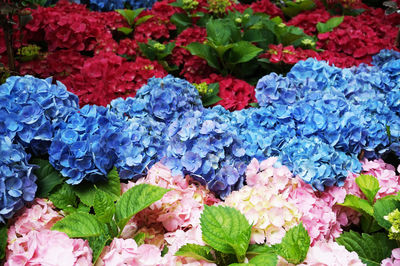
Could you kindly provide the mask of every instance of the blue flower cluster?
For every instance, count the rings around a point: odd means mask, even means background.
[[[225,123],[218,113],[211,109],[201,111],[189,111],[181,114],[181,116],[170,124],[166,132],[168,145],[166,150],[168,154],[162,162],[173,171],[173,174],[190,174],[207,184],[210,190],[215,192],[223,197],[229,194],[232,190],[240,188],[243,183],[243,178],[245,167],[245,152],[238,138],[229,124]]]
[[[330,66],[326,62],[310,59],[297,63],[285,77],[272,73],[259,80],[256,89],[256,97],[261,108],[254,110],[245,110],[233,115],[237,129],[249,155],[255,154],[255,157],[272,155],[279,156],[281,162],[318,190],[323,190],[325,186],[341,185],[348,171],[355,172],[360,171],[360,164],[356,158],[362,151],[368,159],[378,158],[391,151],[400,156],[400,89],[400,54],[392,51],[383,51],[373,59],[379,66],[362,65],[348,69],[342,69]],[[262,116],[262,120],[257,119],[258,114]],[[272,138],[276,138],[276,142],[270,142]],[[267,139],[268,145],[263,144]]]
[[[156,1],[157,0],[82,0],[79,2],[84,3],[88,3],[91,10],[98,11],[112,11],[116,9],[122,9],[126,8],[133,9],[143,8],[150,9]]]
[[[78,97],[66,91],[65,86],[60,83],[52,84],[52,79],[41,80],[28,75],[24,77],[9,77],[6,82],[0,86],[0,199],[0,222],[4,222],[4,218],[10,218],[16,210],[20,209],[25,203],[33,200],[36,190],[35,177],[32,173],[33,166],[27,164],[30,156],[26,151],[38,154],[46,153],[57,128],[70,111],[78,107]]]

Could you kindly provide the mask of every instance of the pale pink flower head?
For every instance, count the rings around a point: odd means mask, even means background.
[[[72,265],[90,265],[92,260],[92,252],[87,241],[80,239],[71,239],[64,233],[56,231],[52,231],[47,229],[43,229],[40,231],[32,231],[25,235],[14,240],[12,244],[7,247],[7,257],[6,266],[29,265],[67,266]]]
[[[122,193],[136,185],[144,183],[163,187],[171,190],[164,195],[162,199],[154,203],[148,208],[137,214],[133,220],[139,228],[142,226],[147,226],[158,223],[162,223],[166,231],[171,232],[179,229],[188,228],[199,224],[199,220],[204,204],[210,205],[220,201],[203,186],[193,183],[190,177],[183,178],[182,176],[173,176],[170,170],[160,163],[156,163],[149,171],[147,177],[138,180],[136,183],[132,182],[122,186]]]
[[[18,216],[14,223],[13,228],[17,234],[22,235],[26,234],[33,230],[50,229],[54,223],[63,218],[64,217],[54,210],[53,204],[48,200],[36,198],[34,204],[29,208],[25,208],[22,214]]]
[[[301,216],[295,205],[287,201],[287,199],[281,194],[276,194],[273,189],[272,191],[266,186],[256,186],[252,187],[248,186],[244,186],[238,191],[234,191],[227,197],[222,205],[233,207],[237,209],[244,214],[250,224],[253,224],[252,228],[251,243],[262,243],[275,244],[280,242],[287,230],[298,224]]]
[[[108,247],[104,249],[96,264],[98,266],[119,266],[126,265],[137,266],[141,266],[162,265],[162,261],[161,252],[156,246],[145,244],[138,246],[134,239],[125,239],[115,238]]]

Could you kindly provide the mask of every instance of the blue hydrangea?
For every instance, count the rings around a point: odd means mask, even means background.
[[[320,138],[316,137],[307,138],[304,137],[300,138],[295,138],[291,140],[283,147],[278,160],[283,164],[289,167],[290,170],[301,178],[315,189],[322,191],[327,187],[335,185],[342,186],[349,172],[356,173],[361,172],[361,165],[356,156],[350,156],[343,152],[337,151],[331,146],[323,142]]]
[[[400,59],[400,52],[397,51],[384,49],[385,50],[381,50],[379,53],[372,57],[372,64],[379,67],[383,66],[386,62],[394,60]]]
[[[260,106],[267,106],[272,103],[275,103],[289,105],[294,103],[296,99],[297,90],[295,86],[294,87],[289,78],[278,75],[275,72],[270,74],[263,77],[259,80],[255,89],[257,101]]]
[[[167,155],[163,161],[173,172],[173,174],[190,174],[202,182],[207,184],[210,189],[223,197],[229,194],[232,190],[240,188],[243,184],[243,175],[245,170],[244,163],[246,160],[245,155],[245,151],[230,125],[224,122],[224,118],[221,118],[218,113],[211,109],[202,111],[194,110],[183,113],[170,124],[167,131],[168,148],[166,149]]]
[[[129,8],[132,9],[144,8],[149,9],[153,6],[156,1],[157,0],[83,0],[80,2],[84,3],[88,3],[90,8],[91,9],[97,11],[111,11],[117,9]]]
[[[78,109],[78,96],[68,92],[62,83],[52,84],[51,78],[47,79],[39,79],[28,75],[24,77],[19,77],[15,76],[8,78],[6,82],[0,86],[0,134],[6,135],[11,138],[15,137],[26,147],[28,147],[36,153],[45,154],[53,137],[54,133],[60,122],[64,120],[69,113]]]
[[[5,223],[5,219],[11,218],[15,212],[23,207],[26,202],[30,202],[34,199],[37,188],[35,183],[36,179],[32,172],[33,166],[28,164],[28,161],[30,157],[24,150],[21,144],[16,144],[7,136],[1,136],[0,139],[0,215],[0,223]]]
[[[146,128],[139,123],[132,120],[125,120],[108,109],[104,107],[87,105],[78,112],[71,114],[60,126],[49,149],[49,160],[56,169],[60,171],[63,176],[68,177],[67,183],[74,184],[79,184],[83,179],[93,182],[97,182],[104,179],[113,166],[116,166],[122,179],[130,179],[142,175],[155,154],[150,145],[151,139]]]

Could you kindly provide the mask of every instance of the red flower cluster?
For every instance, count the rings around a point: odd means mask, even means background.
[[[240,110],[249,107],[250,103],[256,102],[254,86],[251,85],[244,81],[231,76],[224,77],[213,73],[207,78],[200,81],[201,82],[205,82],[208,84],[215,83],[219,83],[219,92],[218,96],[223,99],[217,103],[222,106],[226,109],[231,111],[236,110]]]
[[[261,58],[265,58],[269,59],[273,63],[277,63],[282,62],[288,64],[294,64],[301,60],[305,60],[310,57],[319,60],[321,59],[320,55],[315,51],[309,49],[305,50],[301,48],[295,48],[291,45],[285,47],[281,44],[277,45],[269,45],[269,50],[265,53],[259,56]]]
[[[146,84],[148,79],[152,77],[163,77],[167,75],[166,71],[157,62],[153,62],[147,59],[138,57],[134,62],[128,62],[123,58],[113,53],[103,52],[85,61],[80,72],[75,74],[70,75],[62,80],[70,91],[79,96],[80,101],[80,105],[92,104],[103,105],[107,105],[113,98],[122,97],[135,96],[136,92],[142,85]]]
[[[49,51],[53,51],[59,48],[63,48],[72,49],[76,51],[89,51],[94,50],[98,42],[105,39],[112,39],[110,29],[104,22],[109,15],[101,15],[91,12],[82,5],[77,4],[62,0],[54,7],[45,8],[41,7],[31,10],[33,19],[26,25],[28,40],[33,41],[46,41]],[[124,19],[118,14],[109,16],[116,21]],[[118,22],[114,22],[110,25],[116,26]]]
[[[289,21],[288,21],[287,25],[291,26],[295,26],[303,29],[305,33],[311,35],[315,35],[317,32],[316,25],[320,22],[325,23],[331,16],[326,10],[323,6],[313,10],[311,10],[303,12],[294,17]]]
[[[284,16],[282,11],[274,4],[269,0],[259,0],[254,2],[249,5],[245,4],[235,4],[229,7],[228,6],[228,10],[236,10],[242,12],[248,8],[250,8],[256,13],[264,13],[270,15],[271,17],[275,17],[278,16],[283,18]]]
[[[336,28],[331,32],[324,33],[318,35],[319,41],[317,47],[326,50],[321,56],[327,59],[333,64],[348,67],[352,66],[355,61],[359,63],[371,63],[371,57],[382,49],[394,49],[395,40],[397,35],[398,29],[395,25],[400,23],[400,16],[397,15],[385,16],[383,9],[370,9],[360,15],[355,17],[351,16],[345,16],[344,21]],[[350,60],[346,63],[348,57],[356,58],[354,60]],[[328,55],[334,55],[334,58],[326,58]],[[336,58],[340,58],[340,63],[336,62]]]

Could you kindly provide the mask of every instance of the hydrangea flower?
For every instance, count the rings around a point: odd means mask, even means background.
[[[394,266],[399,264],[400,262],[400,248],[397,248],[392,250],[391,257],[389,258],[384,259],[381,263],[381,266]]]
[[[0,136],[0,158],[2,158],[0,162],[0,223],[5,223],[5,219],[10,219],[15,212],[23,207],[25,203],[33,200],[37,189],[36,180],[36,176],[32,173],[33,165],[27,164],[30,157],[24,150],[21,144],[14,144],[8,136]]]
[[[147,173],[147,177],[140,179],[136,182],[130,182],[121,185],[122,194],[132,187],[144,183],[162,187],[171,190],[164,195],[162,199],[154,203],[147,209],[137,214],[132,221],[137,224],[143,224],[147,226],[157,223],[162,223],[163,227],[169,232],[179,229],[191,228],[200,224],[200,215],[204,208],[204,204],[211,205],[219,201],[208,191],[202,186],[197,186],[191,182],[189,177],[183,178],[181,175],[173,176],[170,170],[160,163],[156,163]]]
[[[0,125],[0,134],[9,136],[12,140],[15,136],[26,147],[30,147],[34,152],[41,153],[46,153],[55,130],[60,122],[64,120],[69,113],[78,109],[78,97],[67,91],[65,86],[62,83],[52,84],[52,78],[44,79],[39,79],[28,75],[23,77],[14,76],[7,79],[6,83],[0,85]]]
[[[277,194],[265,187],[261,186],[256,186],[252,187],[248,186],[244,186],[238,191],[232,192],[225,200],[224,205],[236,208],[245,215],[250,224],[253,224],[252,228],[251,241],[253,243],[262,243],[275,244],[280,243],[286,232],[288,230],[299,223],[300,214],[295,205],[287,201],[287,199],[283,195]]]
[[[151,8],[156,1],[154,0],[139,0],[141,1],[133,0],[88,0],[90,8],[93,10],[100,11],[112,11],[116,9],[121,9],[126,8],[128,5],[132,10],[140,8]],[[83,0],[81,1],[84,2]]]
[[[245,151],[236,135],[232,133],[233,129],[212,109],[201,111],[189,111],[184,113],[170,124],[167,130],[167,134],[168,146],[166,150],[167,156],[162,162],[173,171],[173,174],[189,174],[207,184],[210,190],[216,192],[222,197],[229,194],[233,190],[240,188],[243,182],[244,166],[243,162]]]

